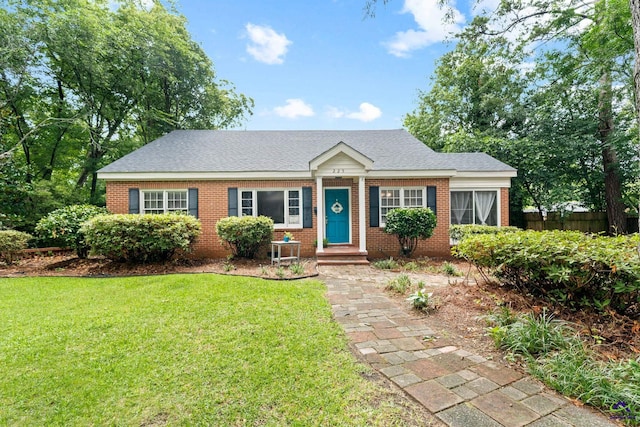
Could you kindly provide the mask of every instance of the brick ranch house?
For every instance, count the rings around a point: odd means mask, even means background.
[[[98,172],[98,177],[106,181],[106,205],[111,212],[148,214],[181,211],[195,215],[201,220],[203,232],[195,248],[195,255],[203,257],[224,257],[229,253],[215,234],[215,222],[226,216],[265,215],[275,221],[275,239],[281,239],[287,230],[302,242],[302,256],[322,255],[324,237],[333,245],[349,245],[362,255],[377,258],[399,255],[399,246],[396,237],[383,232],[387,211],[399,207],[430,207],[437,215],[437,226],[432,237],[419,243],[415,255],[445,256],[450,254],[448,231],[450,224],[475,223],[502,226],[508,225],[508,190],[517,170],[483,153],[436,153],[404,130],[336,131],[268,131],[186,130],[174,131],[109,164]]]

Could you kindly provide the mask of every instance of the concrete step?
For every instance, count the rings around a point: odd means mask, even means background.
[[[366,251],[361,252],[358,248],[352,245],[337,245],[333,246],[326,247],[322,252],[316,252],[318,265],[365,265],[369,264]]]

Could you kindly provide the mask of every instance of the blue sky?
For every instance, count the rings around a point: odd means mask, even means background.
[[[453,48],[452,44],[443,42],[448,34],[470,19],[470,11],[455,10],[455,23],[443,25],[442,18],[445,12],[438,9],[436,0],[392,0],[388,5],[378,4],[375,18],[365,18],[363,10],[366,0],[316,0],[306,1],[262,0],[179,0],[178,9],[187,19],[189,32],[213,61],[219,79],[227,79],[235,85],[237,91],[253,98],[255,102],[254,114],[242,128],[251,130],[342,129],[382,129],[401,128],[404,116],[416,108],[419,90],[428,90],[436,60],[444,53]]]

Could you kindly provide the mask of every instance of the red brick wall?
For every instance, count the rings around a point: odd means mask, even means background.
[[[114,213],[128,213],[128,188],[151,189],[176,189],[199,188],[199,218],[202,224],[202,234],[195,248],[197,257],[226,257],[230,251],[222,245],[215,232],[215,225],[218,220],[228,216],[227,188],[231,187],[252,189],[257,188],[298,188],[308,186],[312,187],[312,203],[315,208],[317,199],[315,180],[272,181],[181,181],[159,182],[107,182],[106,191],[107,208]],[[431,238],[419,242],[415,255],[420,256],[449,256],[449,181],[446,177],[436,179],[366,179],[365,197],[367,245],[369,258],[397,257],[399,253],[399,244],[395,236],[384,233],[380,227],[369,227],[368,195],[370,186],[391,187],[416,187],[437,186],[437,225]],[[358,180],[350,179],[325,179],[323,183],[324,188],[339,187],[347,187],[351,188],[352,243],[358,248],[359,242]],[[304,257],[315,256],[315,247],[313,243],[317,236],[317,218],[324,218],[324,213],[313,214],[313,228],[303,228],[289,229],[297,240],[302,241],[301,252]],[[501,189],[501,225],[508,225],[508,189]],[[275,230],[275,239],[281,239],[285,230]]]
[[[368,205],[369,186],[392,187],[420,187],[437,186],[436,205],[437,225],[431,238],[419,241],[418,246],[414,254],[416,256],[450,256],[449,235],[449,181],[446,177],[439,179],[406,179],[390,180],[370,179],[366,181],[367,207]],[[367,248],[370,258],[398,257],[400,249],[399,242],[395,236],[384,233],[381,227],[369,227],[370,216],[367,209],[366,217],[367,223]]]
[[[509,188],[500,188],[500,204],[501,210],[500,214],[501,222],[500,226],[509,226]]]
[[[245,188],[299,188],[305,186],[313,186],[312,200],[315,206],[315,181],[280,181],[276,183],[265,181],[178,181],[160,182],[107,182],[106,191],[106,205],[110,212],[119,214],[128,213],[128,188],[137,188],[141,190],[158,189],[179,189],[198,188],[198,212],[202,227],[202,233],[195,247],[195,256],[221,258],[226,257],[230,252],[222,243],[215,232],[215,225],[218,220],[228,216],[228,187]],[[295,239],[302,241],[301,254],[306,257],[315,255],[315,248],[312,243],[316,238],[316,215],[313,219],[313,228],[302,228],[286,229],[293,234]],[[276,230],[274,235],[275,239],[282,239],[285,230]]]

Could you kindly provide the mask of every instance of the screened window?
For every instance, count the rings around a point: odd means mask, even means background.
[[[497,191],[451,191],[451,224],[472,224],[496,226],[498,225]]]
[[[186,190],[154,190],[152,191],[143,191],[143,213],[148,214],[160,214],[172,212],[188,212],[188,196]]]
[[[425,207],[424,189],[420,188],[380,188],[380,224],[383,225],[386,223],[386,217],[389,211],[396,208]]]
[[[301,190],[297,189],[293,190],[244,190],[240,192],[242,216],[267,216],[273,219],[275,226],[295,227],[302,226],[301,207]]]

